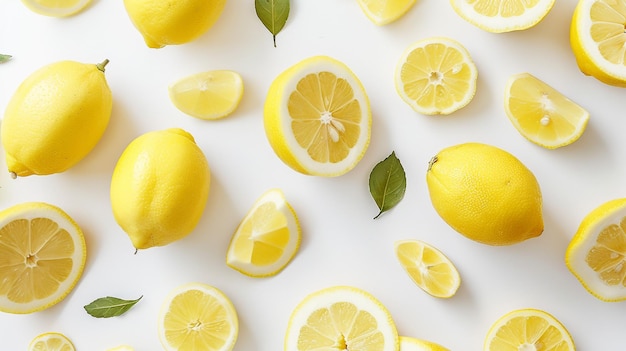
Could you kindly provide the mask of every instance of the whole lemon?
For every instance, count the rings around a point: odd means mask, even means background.
[[[157,246],[163,246],[187,236],[197,225],[205,208],[209,193],[210,183],[210,170],[206,157],[196,143],[192,135],[181,129],[174,128],[164,130],[148,132],[133,140],[126,148],[118,160],[113,173],[110,188],[110,199],[115,220],[127,234],[136,249],[144,249]]]
[[[539,185],[533,173],[515,157],[509,153],[496,147],[479,143],[464,143],[441,150],[429,163],[426,179],[432,205],[444,221],[458,232],[475,241],[491,245],[510,245],[538,236],[543,232],[542,197]]]
[[[222,13],[226,0],[123,0],[126,10],[133,24],[142,35],[147,46],[151,48],[159,48],[169,45],[185,44],[199,37],[212,27]]]
[[[63,172],[76,164],[92,150],[101,138],[109,122],[112,109],[112,94],[104,74],[104,68],[108,60],[98,64],[88,64],[72,61],[61,61],[44,66],[33,73],[22,82],[7,105],[1,128],[1,137],[6,156],[6,163],[12,176],[44,175]]]

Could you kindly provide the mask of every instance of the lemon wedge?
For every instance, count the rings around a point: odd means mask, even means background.
[[[32,11],[39,14],[52,17],[67,17],[78,13],[85,9],[93,0],[22,0],[23,4]]]
[[[134,348],[128,345],[122,345],[106,350],[109,351],[134,351]]]
[[[28,351],[75,351],[75,347],[71,341],[68,337],[60,333],[52,332],[48,332],[39,335],[32,339],[28,347]]]
[[[416,0],[358,0],[359,5],[369,20],[371,20],[374,24],[382,26],[395,21],[400,18],[411,9],[416,2]]]
[[[497,33],[508,32],[518,30],[524,30],[532,27],[539,23],[551,10],[556,0],[534,0],[530,1],[526,0],[449,0],[457,14],[470,23],[488,32]]]
[[[450,350],[438,344],[428,341],[405,336],[400,336],[399,341],[400,339],[400,347],[399,351],[450,351]]]

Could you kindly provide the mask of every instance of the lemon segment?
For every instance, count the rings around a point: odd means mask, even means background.
[[[490,351],[517,350],[543,350],[574,351],[575,347],[574,343],[568,331],[560,321],[550,314],[544,311],[536,309],[520,309],[509,312],[498,319],[490,328],[486,336],[483,351]]]
[[[451,5],[457,14],[465,20],[483,30],[494,33],[499,33],[520,30],[524,30],[532,27],[539,23],[551,10],[556,0],[450,0]]]
[[[590,117],[587,111],[547,84],[527,72],[510,76],[505,91],[505,111],[509,119],[520,134],[530,141],[545,148],[552,149],[568,145],[579,139],[585,130]]]
[[[264,107],[264,124],[266,135],[271,146],[279,158],[292,169],[307,175],[329,176],[339,176],[353,169],[362,158],[369,144],[371,129],[371,112],[368,98],[364,89],[357,77],[345,64],[326,56],[315,56],[301,61],[279,74],[269,87]]]
[[[290,317],[287,328],[284,349],[286,351],[340,350],[358,350],[399,351],[399,339],[395,324],[386,308],[374,296],[358,288],[346,286],[335,286],[322,289],[308,295],[297,305]]]
[[[271,189],[265,193],[257,200],[238,226],[231,240],[227,253],[226,262],[228,266],[244,274],[254,277],[262,277],[274,275],[284,269],[295,255],[298,250],[301,239],[301,229],[296,213],[286,200],[282,191],[278,189]]]
[[[410,10],[416,2],[416,0],[358,0],[359,5],[366,16],[375,24],[380,26],[388,24],[397,20],[400,18]]]
[[[236,72],[228,70],[215,70],[195,74],[181,79],[170,85],[168,90],[170,99],[175,106],[181,111],[189,115],[200,119],[211,120],[222,118],[231,114],[238,107],[243,95],[243,81],[241,76]]]
[[[225,294],[216,288],[202,283],[187,283],[172,290],[165,299],[161,308],[158,318],[158,332],[161,343],[165,351],[193,351],[197,350],[212,351],[228,351],[233,349],[238,335],[238,319],[236,311],[232,303]]]
[[[402,240],[394,242],[394,248],[396,256],[401,265],[416,285],[429,294],[435,297],[446,298],[453,297],[460,285],[461,281],[458,271],[450,259],[439,250],[433,246],[419,240]]]
[[[71,341],[68,337],[60,333],[52,332],[48,332],[39,335],[32,339],[28,347],[28,351],[75,351],[75,347]]]
[[[432,37],[415,42],[404,51],[396,67],[394,79],[397,93],[403,100],[417,112],[428,115],[447,114],[454,112],[467,105],[474,98],[478,74],[477,69],[470,56],[469,52],[457,41],[442,37]]]
[[[400,346],[399,351],[450,351],[450,350],[438,344],[428,341],[405,336],[400,336],[399,340],[400,342]]]
[[[52,17],[67,17],[79,13],[89,5],[92,0],[22,0],[23,4],[32,11],[39,14]]]

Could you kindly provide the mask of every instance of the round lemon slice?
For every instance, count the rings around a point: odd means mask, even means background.
[[[23,4],[32,11],[39,14],[52,17],[67,17],[78,13],[84,9],[90,4],[92,0],[22,0]]]
[[[539,23],[551,10],[556,0],[535,0],[531,1],[525,0],[449,0],[457,14],[470,23],[488,32],[497,33],[508,32],[518,30],[524,30],[532,27]]]
[[[64,299],[75,286],[82,274],[86,259],[86,250],[83,232],[73,220],[60,208],[46,203],[34,202],[27,202],[10,207],[0,212],[0,283],[0,311],[20,314],[36,312],[50,307]]]
[[[60,333],[52,332],[48,332],[39,335],[32,339],[28,347],[28,351],[75,351],[75,347],[71,341],[68,337]]]
[[[304,174],[323,176],[339,176],[353,169],[362,158],[369,144],[371,129],[371,112],[368,98],[364,89],[356,75],[344,64],[328,56],[315,56],[303,60],[281,73],[272,83],[267,94],[264,109],[264,126],[269,143],[279,158],[286,164],[295,170]]]
[[[375,24],[380,26],[388,24],[395,21],[400,18],[410,10],[416,2],[416,0],[357,0],[362,10],[368,18],[370,20]]]
[[[227,253],[226,262],[228,266],[249,276],[256,277],[264,277],[274,275],[283,270],[295,255],[299,247],[301,239],[301,228],[295,212],[286,200],[282,191],[278,189],[271,189],[265,193],[257,200],[238,226],[231,240]]]
[[[412,337],[400,336],[399,340],[400,342],[400,346],[399,351],[450,351],[450,350],[438,344],[429,341],[418,339]]]
[[[574,351],[575,347],[574,343],[567,329],[555,317],[544,311],[536,309],[520,309],[509,312],[498,319],[491,327],[486,336],[483,351],[490,351],[515,350],[547,350]]]
[[[362,350],[397,351],[399,346],[399,339],[396,327],[389,312],[374,296],[358,288],[346,286],[334,286],[311,293],[298,304],[290,317],[287,328],[284,347],[284,351],[343,350]]]
[[[586,128],[589,118],[589,113],[583,108],[547,84],[527,72],[511,76],[506,84],[504,104],[507,116],[519,133],[532,142],[545,148],[552,149],[568,145],[579,139]]]
[[[216,70],[212,71],[202,72],[185,77],[170,85],[168,90],[170,98],[175,107],[186,114],[200,119],[209,120],[219,119],[227,116],[234,112],[241,100],[243,95],[243,81],[241,75],[236,72],[228,70]]]
[[[167,351],[193,351],[197,350],[212,351],[228,351],[233,349],[238,335],[238,319],[236,311],[232,303],[225,294],[216,288],[202,283],[188,283],[180,286],[172,290],[165,299],[161,308],[158,318],[158,333],[163,348]]]
[[[396,67],[395,80],[396,91],[402,99],[417,112],[428,115],[446,115],[456,111],[465,106],[472,100],[475,94],[478,71],[468,52],[458,41],[442,37],[432,37],[415,42],[404,51]]]

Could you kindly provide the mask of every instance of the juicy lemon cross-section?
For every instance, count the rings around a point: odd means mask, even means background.
[[[425,340],[404,336],[400,336],[399,341],[400,339],[400,351],[450,351],[450,350],[436,343]]]
[[[93,0],[22,0],[23,4],[32,11],[39,14],[52,17],[67,17],[79,13],[89,5]]]
[[[32,339],[28,347],[28,351],[75,351],[75,348],[72,342],[68,337],[63,334],[55,332],[49,332],[38,335]]]
[[[357,0],[362,10],[369,19],[375,24],[380,26],[388,24],[397,20],[407,13],[413,6],[416,2],[416,0]]]
[[[458,15],[470,23],[486,31],[496,33],[508,32],[518,30],[524,30],[532,27],[539,23],[551,10],[556,0],[450,0],[451,5]]]

